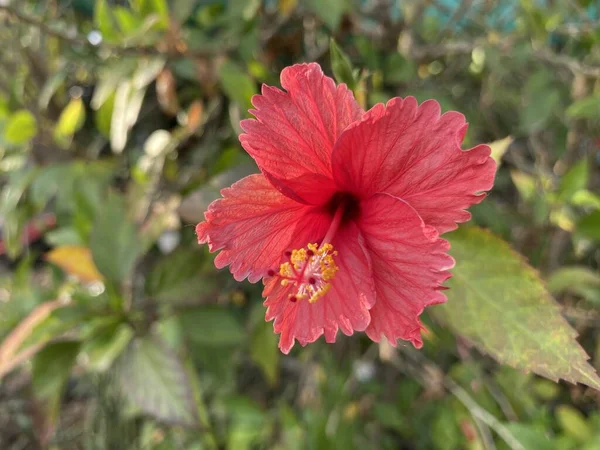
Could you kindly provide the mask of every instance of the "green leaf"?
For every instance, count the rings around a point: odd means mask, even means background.
[[[65,81],[68,74],[68,70],[65,67],[51,75],[45,83],[40,93],[38,100],[38,107],[42,110],[46,110],[54,94],[58,91]]]
[[[590,96],[576,101],[567,108],[566,113],[567,117],[574,119],[589,119],[600,120],[600,96]]]
[[[413,79],[417,76],[417,70],[413,61],[407,59],[399,53],[393,53],[384,59],[383,75],[387,83],[397,84],[404,83]],[[364,55],[367,57],[371,55]]]
[[[561,100],[559,91],[555,88],[552,76],[545,70],[539,71],[529,78],[524,88],[524,106],[520,110],[520,125],[524,132],[528,133],[532,133],[543,129],[554,113],[560,109],[560,104]]]
[[[86,355],[88,360],[88,366],[92,371],[103,372],[109,369],[113,363],[123,352],[133,337],[134,333],[130,326],[126,324],[116,322],[102,328],[84,342],[82,349],[82,354]]]
[[[141,250],[141,245],[134,225],[127,216],[123,199],[115,195],[111,195],[102,213],[98,215],[94,224],[90,240],[90,246],[95,264],[99,271],[110,280],[118,283],[124,280],[130,273]]]
[[[600,241],[600,211],[595,211],[585,216],[579,220],[576,226],[577,232],[588,238],[592,239],[596,241]]]
[[[451,252],[457,261],[449,287],[447,304],[437,308],[437,316],[444,320],[458,333],[469,339],[481,350],[488,353],[501,362],[526,371],[531,371],[555,381],[561,378],[571,382],[579,382],[600,390],[600,379],[588,362],[589,357],[576,341],[576,333],[561,315],[558,306],[546,290],[536,271],[531,267],[503,241],[490,233],[478,228],[464,228],[450,234]]]
[[[573,165],[569,170],[562,178],[557,193],[559,200],[568,201],[579,191],[586,188],[588,181],[588,165],[586,160],[582,159]]]
[[[32,373],[32,389],[36,411],[39,419],[38,426],[38,432],[41,442],[46,444],[51,440],[59,414],[61,399],[74,362],[79,350],[79,342],[59,342],[48,345],[33,358]]]
[[[150,273],[146,283],[146,291],[148,295],[155,299],[163,301],[176,302],[182,299],[197,298],[201,295],[206,295],[219,290],[213,275],[204,275],[202,271],[205,261],[202,253],[194,249],[182,249],[176,251],[160,260]]]
[[[343,15],[349,7],[347,0],[331,0],[327,1],[317,0],[307,0],[306,7],[310,10],[333,31],[337,30]]]
[[[517,438],[517,440],[523,444],[527,450],[547,450],[553,447],[552,443],[546,433],[542,430],[538,429],[531,425],[519,423],[509,423],[505,425],[511,433]]]
[[[163,342],[154,337],[147,336],[134,340],[120,359],[117,373],[121,390],[132,403],[146,413],[166,422],[187,425],[193,425],[197,423],[197,410],[194,401],[194,393],[184,366],[176,354],[166,347]]]
[[[330,54],[332,70],[335,77],[338,83],[345,83],[349,89],[354,90],[356,87],[357,81],[355,77],[352,65],[347,55],[342,51],[333,38],[330,38]]]
[[[139,11],[142,16],[156,15],[159,20],[158,24],[159,24],[161,28],[167,28],[169,24],[169,12],[166,0],[138,0],[139,7]]]
[[[11,144],[21,145],[26,143],[36,136],[38,130],[37,125],[37,120],[31,112],[23,109],[12,114],[9,118],[4,129],[4,139]]]
[[[578,206],[586,208],[591,208],[595,209],[600,210],[600,196],[593,193],[586,189],[582,189],[574,193],[571,199],[571,205]]]
[[[96,112],[95,117],[95,125],[98,130],[106,139],[110,139],[111,133],[111,123],[115,100],[115,95],[111,94],[105,102],[100,106]]]
[[[273,325],[261,319],[256,325],[253,331],[250,347],[250,354],[252,359],[261,369],[267,380],[271,386],[276,385],[278,380],[279,372],[278,366],[280,354],[277,344],[277,337],[273,330]],[[261,305],[261,315],[263,314]]]
[[[179,316],[183,328],[185,333],[192,342],[203,345],[216,346],[231,346],[239,344],[247,338],[247,334],[240,324],[228,310],[217,307],[202,307],[187,311]]]
[[[103,40],[108,41],[114,41],[118,39],[119,35],[117,28],[116,22],[112,14],[109,6],[106,0],[96,0],[94,11],[95,11],[94,18],[94,23],[102,35]]]
[[[585,442],[592,438],[593,434],[593,431],[586,421],[581,412],[569,405],[561,405],[556,410],[557,419],[561,427],[565,432],[568,435],[574,438],[579,442]]]
[[[554,271],[549,277],[547,281],[548,290],[553,294],[559,294],[565,291],[568,291],[587,299],[587,300],[600,305],[600,274],[586,267],[580,266],[566,266]]]
[[[172,6],[172,13],[174,17],[178,22],[183,23],[189,19],[197,5],[199,1],[195,0],[174,0],[174,4]]]
[[[223,89],[228,97],[239,104],[242,108],[247,109],[253,108],[250,99],[256,93],[256,89],[254,81],[236,64],[230,61],[226,61],[219,69],[219,78]]]
[[[133,35],[143,27],[143,19],[135,14],[130,10],[124,7],[117,6],[113,8],[113,13],[116,20],[119,28],[123,35],[129,37]]]
[[[263,410],[251,400],[249,398],[238,396],[228,400],[226,404],[227,410],[231,412],[231,425],[228,430],[227,446],[227,450],[248,450],[254,447],[251,445],[258,440],[260,436],[268,431],[268,425],[265,423],[267,418]]]

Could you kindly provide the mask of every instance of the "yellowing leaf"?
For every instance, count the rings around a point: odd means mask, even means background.
[[[578,382],[600,390],[600,379],[588,361],[589,357],[576,341],[577,334],[560,314],[559,307],[546,290],[536,271],[531,267],[503,241],[487,231],[476,228],[465,228],[450,234],[451,252],[457,263],[449,284],[448,303],[436,309],[436,314],[458,333],[469,339],[481,350],[488,353],[501,362],[526,371],[531,371],[555,381],[561,378],[574,383]]]
[[[278,0],[277,4],[280,12],[283,16],[286,16],[290,14],[296,9],[298,2],[298,0]]]
[[[82,246],[73,246],[69,245],[55,248],[46,254],[46,259],[50,262],[58,266],[69,274],[74,276],[85,282],[101,281],[103,278],[93,262],[90,249]]]

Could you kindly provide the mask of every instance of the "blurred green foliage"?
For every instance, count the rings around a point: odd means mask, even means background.
[[[553,382],[499,363],[473,348],[520,369],[599,387],[593,367],[600,369],[600,12],[594,1],[451,1],[151,0],[0,0],[0,219],[3,227],[0,254],[0,448],[5,449],[371,449],[600,449],[600,396],[592,387]],[[220,189],[257,169],[238,143],[239,126],[262,82],[276,86],[281,68],[300,61],[317,61],[340,82],[346,82],[364,108],[399,95],[438,99],[444,109],[464,112],[470,124],[464,148],[487,141],[499,166],[495,187],[487,200],[472,209],[474,223],[490,232],[466,227],[449,236],[458,263],[446,306],[433,308],[424,315],[428,330],[422,351],[373,344],[363,336],[340,337],[334,346],[320,342],[281,356],[271,324],[265,322],[259,286],[235,282],[226,271],[217,271],[207,250],[196,245],[193,227]]]

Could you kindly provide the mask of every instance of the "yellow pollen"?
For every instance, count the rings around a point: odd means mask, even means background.
[[[335,262],[334,258],[338,253],[334,249],[332,245],[328,243],[324,244],[320,247],[315,243],[307,244],[307,248],[296,249],[292,251],[288,262],[284,262],[280,266],[278,275],[281,279],[281,286],[292,286],[295,288],[289,296],[290,300],[295,301],[307,299],[311,303],[315,302],[329,291],[331,287],[330,281],[334,278],[336,273],[339,269]]]

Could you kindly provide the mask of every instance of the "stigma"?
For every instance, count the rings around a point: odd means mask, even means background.
[[[320,247],[316,244],[308,244],[306,248],[296,249],[285,254],[288,260],[280,265],[279,272],[269,271],[269,275],[278,277],[282,286],[289,286],[293,289],[289,296],[289,300],[295,302],[306,299],[309,303],[314,303],[328,292],[331,287],[331,282],[338,270],[334,257],[338,254],[330,243],[324,243]]]

